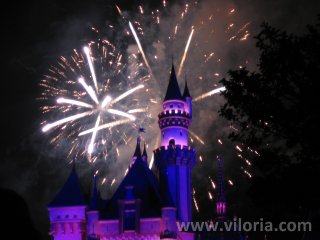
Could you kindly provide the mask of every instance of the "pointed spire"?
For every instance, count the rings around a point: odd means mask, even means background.
[[[94,175],[94,183],[92,195],[90,201],[89,210],[93,211],[94,210],[98,210],[98,206],[99,194],[97,188],[97,177],[98,176]]]
[[[73,163],[72,170],[68,178],[63,186],[59,192],[53,200],[49,205],[49,207],[72,206],[85,206],[87,205],[84,198],[81,188],[81,186],[79,178],[76,172],[75,165],[75,160],[73,160]]]
[[[141,138],[139,135],[137,138],[137,143],[135,151],[133,157],[140,158],[141,156],[141,151],[140,144]]]
[[[147,159],[148,157],[146,149],[146,146],[144,142],[144,148],[143,152],[142,157],[143,158]]]
[[[171,100],[181,100],[182,98],[179,86],[177,80],[175,71],[173,63],[172,65],[171,72],[168,86],[167,91],[165,96],[164,101]]]
[[[187,79],[185,79],[185,86],[183,94],[183,98],[186,99],[187,97],[191,98],[191,97],[187,84]]]
[[[216,208],[217,213],[218,217],[224,217],[226,214],[226,198],[224,185],[224,181],[222,169],[222,158],[221,160],[218,156],[218,188]]]

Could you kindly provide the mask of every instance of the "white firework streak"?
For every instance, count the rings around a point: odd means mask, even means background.
[[[201,100],[205,98],[221,92],[226,90],[226,88],[224,87],[219,87],[221,88],[217,88],[210,91],[199,96],[194,99],[194,102]]]
[[[189,47],[190,43],[191,42],[194,31],[194,29],[192,29],[187,42],[184,52],[183,57],[182,57],[178,72],[178,78],[181,75],[183,67],[183,65],[185,61]]]
[[[98,88],[96,76],[93,65],[90,54],[90,50],[86,45],[84,48],[84,51],[86,55],[90,70],[92,78],[93,79],[94,85],[96,89],[97,92],[98,90]]]
[[[119,120],[115,121],[105,124],[98,126],[100,127],[89,129],[87,130],[79,133],[79,136],[81,136],[91,133],[95,131],[97,131],[108,128],[111,128],[115,126],[131,122],[133,120],[127,119],[123,119],[125,120]]]

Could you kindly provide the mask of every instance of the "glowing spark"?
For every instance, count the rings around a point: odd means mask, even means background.
[[[209,190],[208,192],[209,198],[211,201],[213,198],[212,194]]]
[[[252,176],[248,171],[244,170],[244,173],[250,178],[252,178]]]
[[[75,105],[88,108],[93,108],[93,106],[89,104],[79,101],[70,99],[62,98],[58,98],[57,101],[57,103],[62,104],[60,103],[65,103],[73,105]]]
[[[115,182],[116,180],[115,179],[115,178],[114,178],[111,183],[111,187]]]
[[[234,186],[234,184],[229,178],[228,183],[232,186]]]
[[[88,147],[88,152],[90,155],[93,151],[94,147],[94,142],[96,137],[97,131],[98,125],[99,127],[100,119],[100,114],[97,118],[94,129],[93,128],[93,132],[91,138],[90,143]]]
[[[205,98],[221,92],[226,90],[226,88],[225,87],[222,87],[215,89],[203,94],[199,96],[194,99],[194,102],[201,100]]]
[[[120,149],[116,148],[117,155],[120,156],[119,150]]]
[[[51,129],[62,124],[72,121],[77,119],[82,118],[92,113],[91,111],[89,111],[82,113],[78,114],[62,119],[59,120],[55,122],[51,123],[48,124],[43,127],[42,130],[44,132],[46,132]]]
[[[122,12],[120,8],[116,5],[115,5],[117,9],[119,14],[122,16]]]
[[[202,163],[203,160],[201,155],[200,154],[199,159]]]
[[[216,186],[214,182],[211,178],[210,176],[209,178],[213,189],[217,188],[216,187]]]
[[[104,178],[101,184],[104,184],[106,182],[106,178]]]
[[[125,119],[123,120],[119,120],[105,124],[101,125],[98,127],[96,129],[98,131],[102,129],[109,128],[111,128],[118,125],[124,124],[132,121],[129,119]],[[95,128],[94,128],[81,132],[80,132],[78,136],[80,136],[88,134],[94,132],[95,130]]]
[[[244,151],[237,145],[236,144],[236,149],[241,152]]]
[[[140,12],[141,14],[145,14],[144,13],[142,6],[141,5],[139,6]]]
[[[95,103],[98,104],[99,104],[98,98],[97,97],[91,86],[88,86],[84,80],[83,78],[79,78],[78,80],[81,85],[83,86],[86,91],[90,96]]]
[[[184,52],[179,68],[178,74],[178,78],[180,76],[182,71],[183,65],[185,61],[189,46],[194,32],[194,29],[192,28],[191,32],[188,39]]]
[[[205,145],[205,142],[195,133],[189,129],[189,133],[198,140],[201,144]]]
[[[139,49],[141,53],[145,63],[149,70],[151,74],[152,75],[153,75],[152,72],[151,68],[148,62],[143,49],[139,39],[133,26],[131,22],[129,20],[129,26],[133,35],[135,39]]]
[[[90,55],[90,51],[88,47],[86,46],[83,48],[86,55],[89,66],[91,73],[92,78],[94,83],[94,85],[96,89],[97,92],[98,90],[98,88],[96,76],[94,69],[92,60]]]
[[[219,144],[223,145],[221,144],[223,144],[221,140],[219,138],[218,140]]]
[[[154,161],[154,155],[152,155],[149,165],[149,169],[152,169]],[[155,144],[156,147],[159,146],[160,142],[160,137],[158,134]]]

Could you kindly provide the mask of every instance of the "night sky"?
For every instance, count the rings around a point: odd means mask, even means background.
[[[5,13],[2,17],[2,63],[3,68],[1,86],[1,116],[2,138],[0,164],[0,186],[14,190],[26,200],[35,226],[38,230],[44,234],[48,231],[48,218],[46,214],[46,206],[54,196],[69,173],[70,169],[63,155],[53,150],[46,137],[40,130],[40,123],[42,119],[40,111],[41,102],[36,100],[40,94],[39,82],[51,64],[55,63],[58,56],[69,53],[70,49],[80,46],[88,40],[88,27],[93,26],[103,26],[106,20],[112,23],[117,21],[118,15],[114,5],[119,5],[122,10],[136,11],[138,4],[148,5],[149,8],[155,8],[161,5],[161,0],[151,4],[146,1],[132,1],[132,5],[128,5],[128,1],[104,1],[100,0],[86,1],[74,1],[34,0],[33,1],[7,2],[8,6],[2,6]],[[236,8],[239,13],[251,21],[251,37],[259,32],[259,25],[264,21],[293,33],[302,33],[306,24],[315,22],[316,16],[320,9],[320,2],[316,0],[303,1],[293,0],[280,0],[266,1],[262,0],[214,1],[200,1],[202,5],[210,8],[229,5]],[[243,203],[247,200],[244,192],[246,187],[242,185],[231,193],[228,201],[233,202],[237,199],[241,204],[235,205],[235,209],[240,206],[244,209],[250,208]],[[254,51],[254,41],[250,41],[246,46],[246,53],[250,59],[254,59],[256,55]],[[212,135],[220,129],[216,122],[209,126]],[[236,55],[237,48],[227,49],[230,56]],[[90,177],[91,171],[83,171],[82,178]],[[226,61],[224,69],[232,69],[233,65]],[[215,153],[209,149],[205,152],[209,157]],[[198,191],[207,196],[206,190],[200,187]],[[91,181],[86,181],[83,187],[88,189]],[[234,176],[236,170],[231,170],[226,174]],[[195,177],[196,181],[200,181],[201,175],[197,173]],[[206,137],[210,143],[210,133]],[[178,6],[182,1],[175,2]],[[250,66],[254,69],[254,63]],[[86,167],[85,163],[80,167]],[[226,75],[226,71],[221,74]]]

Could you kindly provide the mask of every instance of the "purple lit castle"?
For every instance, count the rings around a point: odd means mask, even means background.
[[[196,239],[196,234],[189,232],[178,232],[176,222],[192,222],[192,208],[191,173],[196,161],[196,154],[194,149],[188,145],[188,131],[192,118],[192,100],[186,83],[183,95],[181,95],[173,65],[166,94],[163,103],[163,110],[159,115],[159,124],[162,139],[160,147],[154,151],[155,166],[157,171],[156,176],[148,167],[148,159],[145,146],[141,154],[140,138],[138,137],[135,151],[133,155],[130,169],[110,200],[102,200],[96,186],[96,178],[89,206],[85,201],[80,187],[80,183],[74,165],[70,175],[65,184],[55,198],[48,206],[51,227],[50,234],[54,240],[82,240],[86,239],[117,240],[125,239],[150,240],[161,239],[165,240],[182,239],[187,240]],[[220,217],[225,216],[226,208],[222,179],[222,174],[219,174],[220,190],[217,205],[217,212]],[[221,163],[219,163],[219,172],[221,172]]]

